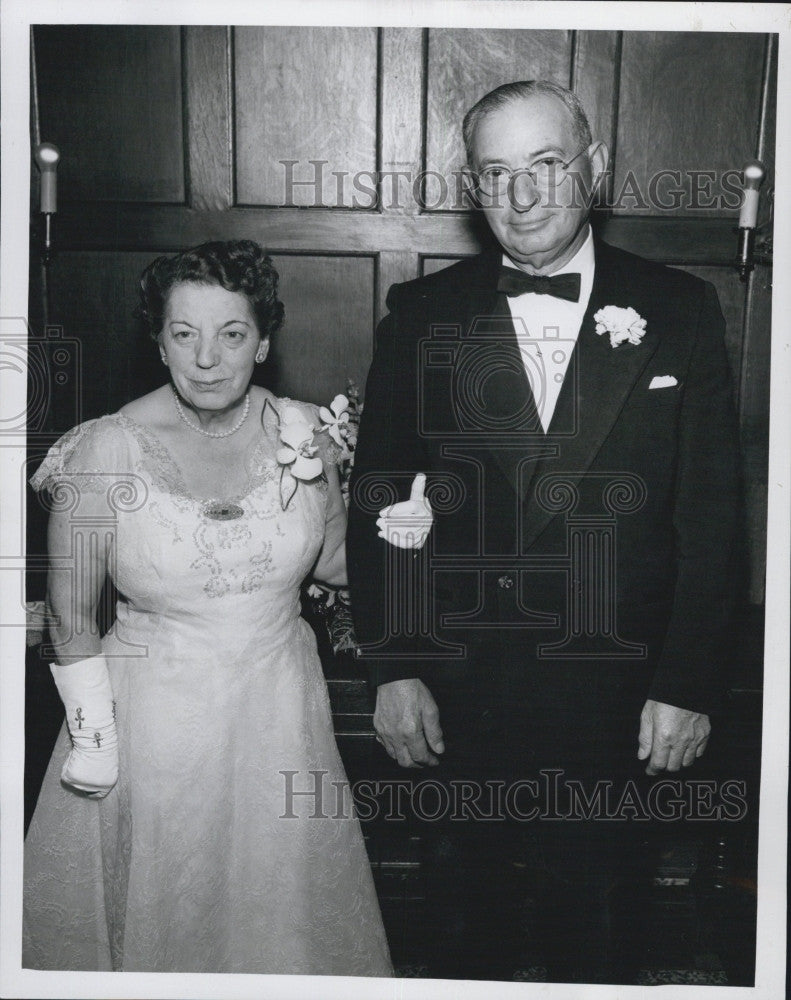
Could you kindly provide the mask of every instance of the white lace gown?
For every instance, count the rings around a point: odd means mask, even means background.
[[[118,535],[112,575],[121,595],[114,627],[103,640],[116,705],[120,755],[120,781],[104,800],[88,800],[61,786],[60,771],[71,744],[64,724],[49,766],[25,846],[23,966],[40,969],[389,976],[392,969],[366,852],[335,742],[326,687],[312,631],[300,616],[299,587],[318,555],[323,538],[327,489],[323,480],[300,484],[284,512],[280,498],[280,471],[264,438],[250,469],[251,489],[236,499],[245,512],[238,520],[212,520],[203,511],[205,501],[188,495],[174,460],[150,431],[120,413],[81,424],[54,445],[33,483],[49,490],[54,502],[71,503],[70,487],[109,496],[108,513]]]

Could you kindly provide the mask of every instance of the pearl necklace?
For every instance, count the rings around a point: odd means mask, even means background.
[[[250,407],[250,401],[249,392],[246,394],[243,412],[237,423],[230,429],[226,431],[214,432],[208,431],[192,423],[188,418],[180,402],[176,389],[172,386],[175,405],[180,418],[192,430],[210,438],[224,438],[236,433],[245,421],[248,415]]]

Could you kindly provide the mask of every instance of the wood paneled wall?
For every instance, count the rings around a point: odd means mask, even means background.
[[[612,198],[633,181],[644,193],[657,170],[678,170],[689,191],[688,170],[716,172],[708,194],[720,195],[719,176],[758,154],[772,165],[774,138],[774,58],[771,38],[761,35],[387,28],[40,26],[33,33],[39,137],[61,147],[60,204],[54,227],[57,255],[49,267],[46,306],[31,300],[30,317],[42,317],[82,341],[84,373],[81,412],[85,418],[112,410],[163,380],[156,350],[136,332],[133,317],[138,272],[149,258],[214,238],[250,237],[267,246],[277,262],[287,320],[275,343],[268,376],[277,392],[321,403],[345,388],[347,376],[362,382],[371,357],[375,321],[382,316],[388,287],[478,251],[483,235],[480,223],[456,195],[456,174],[464,159],[459,126],[464,110],[490,88],[512,79],[545,77],[578,90],[595,131],[613,150]],[[716,284],[725,314],[746,459],[752,601],[760,603],[763,593],[767,448],[770,268],[760,264],[748,284],[741,284],[733,267],[736,210],[721,204],[707,210],[690,206],[688,199],[669,211],[627,199],[597,216],[608,241],[699,274]],[[55,388],[48,427],[54,434],[74,408]]]

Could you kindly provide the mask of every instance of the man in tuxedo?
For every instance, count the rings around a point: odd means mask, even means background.
[[[391,287],[368,380],[355,464],[347,548],[356,628],[377,694],[373,725],[387,754],[421,780],[440,778],[455,797],[443,821],[424,823],[429,899],[438,940],[432,975],[507,979],[525,946],[517,900],[506,898],[518,872],[533,869],[530,893],[538,902],[536,957],[552,978],[595,982],[630,976],[616,965],[630,950],[624,935],[646,915],[635,911],[618,931],[614,903],[617,879],[633,884],[645,855],[640,846],[653,814],[650,797],[651,777],[688,768],[705,749],[722,679],[724,644],[734,593],[737,516],[737,435],[723,335],[724,323],[713,287],[696,277],[623,252],[593,237],[589,221],[592,193],[607,170],[608,151],[592,134],[576,95],[548,82],[506,84],[482,98],[465,116],[466,179],[498,246],[432,275]],[[392,514],[430,509],[418,494],[407,500],[413,476],[424,472],[435,518],[423,548],[397,548],[377,533],[377,508],[399,502]]]

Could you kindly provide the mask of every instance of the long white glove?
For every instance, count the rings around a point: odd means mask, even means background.
[[[429,501],[424,495],[426,476],[422,473],[418,473],[413,481],[409,500],[386,507],[380,510],[377,522],[378,536],[396,547],[410,549],[420,549],[424,544],[433,524],[433,512]]]
[[[66,720],[72,743],[72,749],[62,769],[61,780],[72,788],[85,792],[92,798],[104,798],[117,782],[119,771],[118,741],[115,718],[115,709],[106,660],[102,654],[63,666],[51,663],[50,668],[60,696],[66,709]]]

